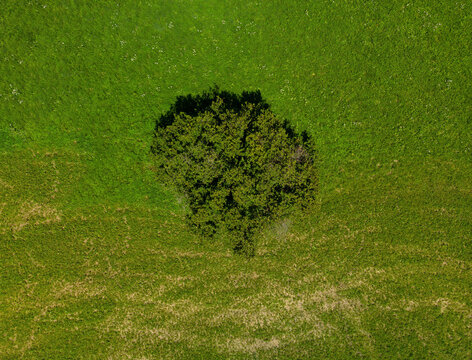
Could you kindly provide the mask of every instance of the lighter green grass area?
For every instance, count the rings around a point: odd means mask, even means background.
[[[210,358],[313,359],[382,358],[471,359],[472,349],[472,5],[466,1],[373,1],[362,3],[347,1],[69,1],[1,1],[0,7],[0,359],[113,359]],[[318,207],[312,212],[271,223],[260,236],[255,258],[234,256],[224,238],[214,241],[197,237],[184,226],[185,204],[179,196],[155,182],[149,150],[155,119],[172,104],[176,96],[204,91],[214,84],[234,92],[259,89],[276,112],[314,136],[319,152],[320,192]]]

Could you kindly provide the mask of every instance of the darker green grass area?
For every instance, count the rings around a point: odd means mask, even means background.
[[[466,1],[405,1],[357,3],[346,1],[322,1],[307,3],[291,1],[106,1],[31,1],[23,3],[7,0],[0,3],[0,285],[0,357],[6,359],[159,358],[263,358],[373,358],[466,359],[471,357],[472,225],[472,94],[471,81],[472,8]],[[200,93],[215,84],[234,93],[259,89],[275,113],[288,119],[297,131],[306,130],[314,137],[319,155],[320,186],[319,205],[313,213],[299,214],[268,225],[259,237],[256,256],[251,260],[233,255],[223,233],[215,243],[195,236],[184,226],[185,199],[156,181],[149,151],[156,119],[181,95]]]

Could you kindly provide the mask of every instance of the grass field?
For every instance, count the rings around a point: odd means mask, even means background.
[[[253,358],[268,359],[359,358],[472,359],[472,3],[465,1],[253,1],[179,0],[115,1],[25,1],[0,1],[0,359],[134,359]],[[282,219],[261,233],[255,258],[234,256],[224,238],[217,243],[196,237],[184,225],[185,206],[178,195],[156,183],[149,151],[155,119],[172,104],[176,96],[204,91],[214,84],[234,92],[259,89],[274,111],[314,136],[320,156],[320,191],[318,209],[301,217]]]

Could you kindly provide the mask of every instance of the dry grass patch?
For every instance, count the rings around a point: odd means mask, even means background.
[[[308,297],[307,303],[315,304],[323,312],[333,311],[350,312],[359,312],[363,310],[363,307],[361,301],[357,299],[347,298],[340,295],[339,290],[343,288],[329,287],[329,288],[319,291],[314,292],[311,296]]]
[[[123,341],[122,344],[124,348],[133,348],[132,344],[155,344],[162,341],[169,342],[180,342],[183,338],[188,339],[188,336],[182,331],[174,328],[173,324],[164,324],[160,327],[150,327],[142,325],[138,319],[147,317],[150,315],[140,314],[134,310],[130,309],[122,316],[116,314],[108,319],[104,325],[103,329],[103,333],[116,332]]]
[[[52,294],[54,298],[59,299],[66,299],[71,297],[79,299],[96,297],[104,294],[106,290],[106,286],[99,286],[88,280],[71,282],[63,281],[57,281],[53,286]]]
[[[1,178],[0,179],[0,186],[7,189],[14,189],[14,186],[13,186],[9,183]]]
[[[230,352],[236,352],[248,354],[248,353],[252,354],[262,350],[269,350],[280,347],[280,341],[276,337],[272,337],[271,339],[267,341],[256,338],[238,338],[228,339],[225,345],[221,347]]]
[[[254,282],[261,277],[260,276],[259,274],[255,272],[248,273],[242,272],[241,272],[237,274],[232,274],[228,276],[228,281],[231,286],[235,288],[244,287],[249,287],[254,286]]]
[[[1,234],[5,234],[8,228],[7,222],[4,214],[4,210],[7,204],[6,202],[2,202],[4,203],[0,203],[0,232]]]
[[[155,299],[152,303],[144,307],[136,303],[134,307],[116,308],[112,314],[105,319],[100,328],[103,336],[117,335],[120,339],[119,343],[115,344],[115,350],[119,352],[132,353],[138,349],[142,349],[148,347],[153,347],[162,343],[174,343],[183,342],[188,346],[198,346],[202,339],[199,333],[195,331],[194,327],[190,325],[196,317],[200,317],[203,309],[200,305],[185,300],[168,303]],[[142,350],[137,352],[142,354]]]
[[[155,304],[158,300],[167,290],[167,286],[163,284],[152,289],[154,291],[149,291],[145,293],[141,292],[134,292],[126,294],[124,300],[131,303],[136,304],[148,305],[149,304]]]
[[[415,311],[422,308],[438,308],[441,314],[448,312],[454,312],[459,313],[464,315],[464,317],[472,320],[472,310],[465,303],[443,297],[437,298],[423,299],[415,300],[411,300],[403,299],[398,302],[398,308],[410,312]],[[395,309],[395,306],[391,306],[390,309]]]
[[[24,202],[18,210],[17,214],[14,218],[10,225],[12,230],[15,232],[21,231],[24,227],[32,225],[40,225],[60,222],[62,219],[62,213],[55,208],[47,204],[40,204],[35,202],[29,201],[31,202]]]
[[[146,249],[150,254],[162,256],[162,258],[167,259],[169,258],[174,259],[199,259],[203,258],[208,259],[231,258],[233,255],[230,250],[222,252],[221,251],[217,252],[214,251],[210,252],[204,252],[188,250],[182,250],[177,248],[159,249],[151,248]]]
[[[247,330],[252,331],[267,327],[271,327],[280,322],[282,315],[280,311],[275,311],[262,304],[261,306],[255,309],[239,308],[231,308],[220,312],[216,314],[208,321],[211,326],[221,327],[226,323],[242,324]]]

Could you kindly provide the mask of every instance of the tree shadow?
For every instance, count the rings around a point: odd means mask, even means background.
[[[211,105],[219,97],[222,101],[223,110],[228,110],[236,113],[240,112],[245,103],[254,103],[257,113],[270,108],[269,104],[263,99],[260,91],[245,91],[239,95],[225,90],[221,90],[216,85],[201,94],[195,95],[190,94],[178,96],[175,102],[168,111],[160,116],[156,123],[155,130],[166,127],[172,124],[176,115],[184,113],[190,116],[195,116],[206,111],[213,112]]]

